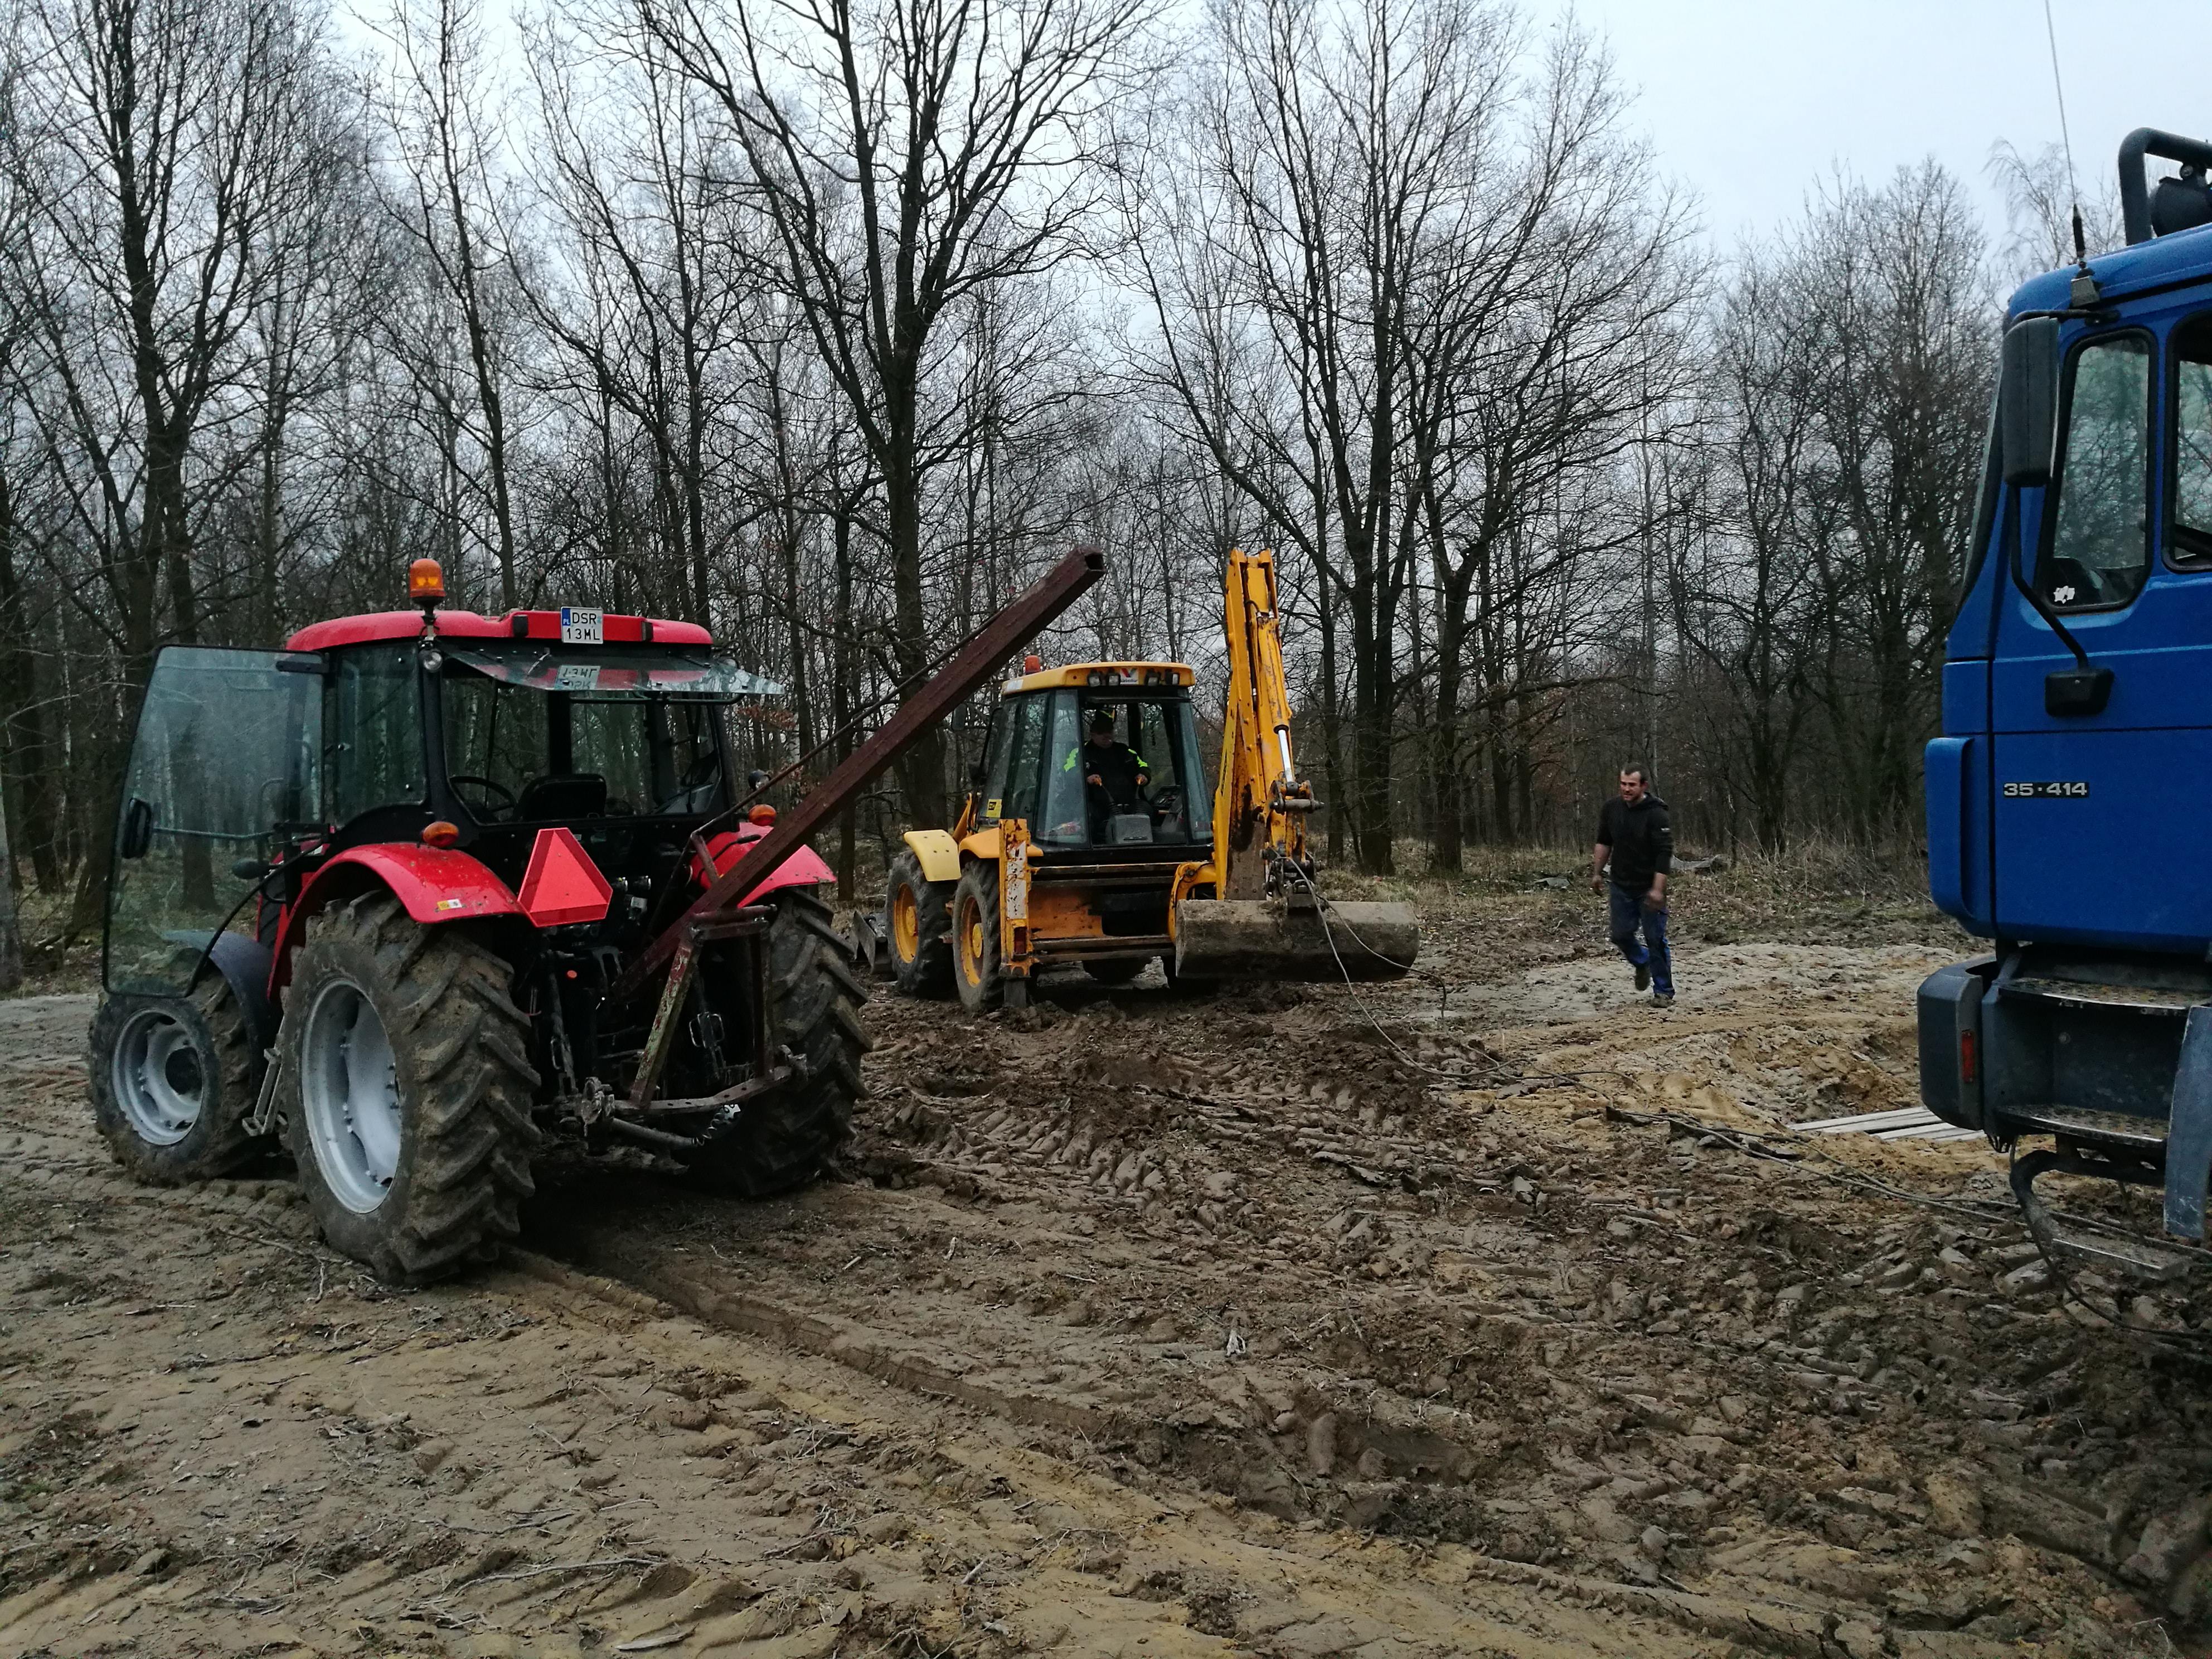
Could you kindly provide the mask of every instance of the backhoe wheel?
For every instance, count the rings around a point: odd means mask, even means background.
[[[118,1164],[134,1178],[152,1185],[174,1185],[224,1176],[252,1157],[259,1143],[240,1127],[255,1103],[253,1044],[241,1009],[221,973],[210,965],[189,997],[120,993],[104,998],[88,1035],[88,1073],[96,1127]]]
[[[918,857],[908,848],[893,858],[889,872],[885,912],[893,976],[899,993],[910,996],[943,996],[951,986],[952,970],[948,887],[925,879]]]
[[[853,1105],[861,1091],[860,1057],[873,1045],[856,1012],[867,994],[848,968],[849,945],[836,927],[830,909],[807,893],[787,887],[769,896],[775,912],[769,927],[768,1003],[771,1044],[805,1060],[805,1076],[797,1083],[744,1104],[734,1122],[690,1158],[693,1174],[719,1190],[750,1199],[768,1196],[804,1184],[821,1174],[850,1133]]]
[[[1089,960],[1083,963],[1085,972],[1093,979],[1107,986],[1124,986],[1136,979],[1149,964],[1147,959],[1130,960]]]
[[[1000,974],[1001,929],[999,901],[999,878],[995,865],[976,862],[966,867],[956,889],[952,902],[956,990],[964,1008],[980,1012],[998,1006],[1004,993]]]
[[[287,994],[280,1056],[286,1139],[323,1237],[392,1283],[425,1283],[495,1256],[519,1231],[519,1206],[533,1191],[529,1160],[539,1138],[530,1113],[538,1079],[528,1059],[528,1021],[509,998],[510,966],[465,933],[416,923],[389,893],[370,893],[313,919]]]

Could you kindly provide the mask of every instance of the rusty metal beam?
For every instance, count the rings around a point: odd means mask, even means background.
[[[1064,612],[1107,569],[1103,551],[1095,546],[1078,545],[1044,576],[990,618],[953,660],[908,699],[877,733],[856,749],[722,875],[625,970],[611,990],[611,1000],[625,1000],[637,994],[673,955],[692,924],[739,902],[863,791],[909,746],[988,680],[1018,647]]]

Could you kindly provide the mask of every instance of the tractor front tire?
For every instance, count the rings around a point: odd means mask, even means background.
[[[692,1175],[720,1193],[754,1199],[770,1196],[805,1184],[821,1175],[851,1133],[853,1108],[861,1091],[860,1058],[873,1044],[857,1013],[867,994],[848,966],[850,952],[827,907],[806,892],[786,887],[767,898],[775,911],[769,930],[767,999],[770,1042],[803,1062],[804,1076],[792,1084],[744,1103],[734,1121],[690,1156]]]
[[[942,997],[951,987],[953,970],[948,887],[926,879],[918,858],[910,848],[902,849],[890,862],[887,885],[885,920],[894,981],[901,994],[916,997]]]
[[[189,997],[118,993],[103,999],[87,1036],[88,1086],[97,1128],[116,1160],[131,1176],[147,1184],[171,1186],[223,1176],[252,1158],[262,1143],[242,1128],[255,1103],[253,1044],[243,1012],[221,972],[208,965]]]
[[[510,966],[466,933],[416,923],[392,895],[377,891],[313,918],[288,990],[281,1047],[286,1139],[323,1237],[392,1284],[424,1284],[490,1259],[520,1231],[520,1206],[533,1190],[530,1159],[540,1139],[531,1114],[538,1078],[529,1060],[528,1021],[510,999]]]
[[[998,871],[995,865],[978,861],[967,866],[954,892],[952,907],[955,985],[961,1004],[971,1012],[982,1012],[999,1006],[1005,992],[1000,975],[1001,939]]]

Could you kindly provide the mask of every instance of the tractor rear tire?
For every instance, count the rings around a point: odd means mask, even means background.
[[[171,1186],[223,1176],[251,1158],[265,1142],[246,1133],[242,1126],[255,1104],[255,1068],[252,1038],[234,994],[219,971],[209,965],[189,997],[120,993],[103,998],[87,1036],[88,1085],[97,1129],[124,1170],[135,1179],[150,1185]]]
[[[952,908],[955,988],[963,1006],[971,1012],[982,1012],[1000,1005],[1005,990],[1000,975],[1001,933],[997,866],[979,861],[967,866],[954,892]]]
[[[902,849],[891,861],[888,877],[885,917],[892,972],[896,988],[902,994],[914,997],[943,997],[951,989],[953,975],[949,886],[926,879],[918,858],[910,848]]]
[[[511,1000],[512,968],[469,933],[415,922],[392,895],[368,893],[313,919],[287,994],[280,1057],[286,1140],[323,1237],[392,1284],[423,1284],[491,1259],[520,1232],[520,1206],[533,1191],[530,1159],[540,1139],[531,1110],[539,1079],[529,1059],[529,1021]]]
[[[853,1108],[862,1090],[860,1059],[873,1044],[857,1013],[867,994],[849,968],[849,945],[836,929],[830,909],[808,893],[786,887],[767,897],[775,912],[769,928],[767,998],[771,1042],[804,1060],[805,1076],[793,1084],[744,1103],[735,1121],[690,1158],[692,1175],[719,1192],[745,1198],[765,1198],[805,1184],[822,1175],[850,1135]]]

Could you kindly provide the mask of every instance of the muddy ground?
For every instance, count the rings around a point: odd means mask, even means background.
[[[1665,1012],[1637,1000],[1586,895],[1535,884],[1533,871],[1479,890],[1427,890],[1421,973],[1392,988],[1102,992],[1078,976],[1036,1010],[979,1019],[878,994],[860,1131],[842,1179],[767,1205],[722,1201],[648,1166],[558,1163],[544,1169],[524,1249],[466,1282],[396,1294],[320,1246],[283,1172],[185,1191],[131,1186],[91,1133],[80,1051],[90,999],[57,994],[0,1006],[0,1653],[1331,1656],[2195,1654],[2212,1601],[2203,1495],[2212,1485],[2197,1301],[2084,1275],[2054,1285],[2015,1220],[1989,1148],[1794,1133],[1790,1123],[1912,1102],[1911,987],[1966,943],[1910,898],[1740,872],[1686,882],[1676,908],[1680,1000]],[[2069,1206],[2119,1214],[2087,1189]]]

